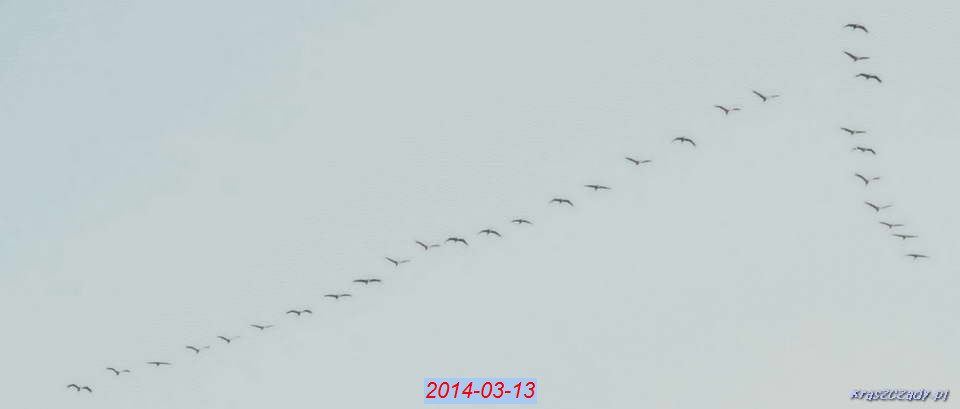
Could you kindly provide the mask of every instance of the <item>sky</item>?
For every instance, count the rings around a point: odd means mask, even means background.
[[[864,405],[848,399],[851,389],[949,389],[957,384],[958,351],[956,258],[959,196],[949,185],[958,171],[955,115],[960,84],[950,80],[960,62],[950,51],[960,34],[958,5],[948,2],[590,1],[218,1],[0,1],[0,318],[1,406],[99,408],[421,407],[424,377],[537,377],[540,408],[802,408]],[[453,235],[468,239],[470,247],[447,245],[424,252],[413,241],[440,242]],[[898,222],[917,239],[893,238],[878,221]],[[321,297],[330,292],[352,292],[356,297],[336,302]],[[64,389],[69,382],[92,386],[89,396]],[[310,307],[315,315],[296,319],[284,311]],[[366,276],[385,280],[363,288],[350,282]],[[877,73],[883,84],[853,78],[859,72]],[[868,26],[869,35],[842,28],[853,21]],[[762,104],[752,89],[783,96]],[[624,161],[627,155],[654,161],[639,168]],[[858,144],[876,149],[876,157],[850,151]],[[692,137],[697,147],[670,143],[676,136]],[[550,206],[553,197],[572,199],[574,207]],[[853,173],[882,177],[865,187]],[[483,228],[497,228],[503,239],[479,236]],[[742,107],[726,117],[713,104]],[[877,214],[864,201],[894,205]],[[247,326],[253,322],[277,325],[261,333]],[[104,369],[109,366],[133,370],[119,378]],[[854,64],[842,50],[872,57]],[[213,346],[196,357],[184,345]],[[397,269],[385,256],[413,260]],[[510,225],[517,216],[533,220],[534,226]],[[848,136],[839,127],[868,130],[864,135]],[[152,360],[171,361],[169,368],[146,367]],[[909,252],[929,253],[930,259],[910,261]],[[589,192],[590,183],[609,185],[610,191]],[[241,337],[225,346],[216,335]],[[885,402],[892,409],[917,403]]]

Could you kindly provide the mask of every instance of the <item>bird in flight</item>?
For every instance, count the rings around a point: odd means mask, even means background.
[[[921,254],[911,253],[912,254],[908,254],[905,256],[911,257],[915,260],[919,259],[920,258],[929,258],[929,256]]]
[[[586,187],[595,190],[593,191],[604,190],[610,190],[611,188],[607,186],[594,184],[589,184],[587,185],[583,185]]]
[[[845,25],[844,28],[851,28],[855,32],[858,28],[866,33],[868,33],[868,31],[866,27],[860,24],[851,23]]]
[[[502,236],[499,232],[495,231],[497,230],[489,229],[490,228],[482,230],[477,234],[494,235],[496,235],[498,237],[502,237]]]
[[[367,285],[370,283],[377,283],[382,282],[382,280],[374,278],[369,278],[371,279],[356,279],[352,281],[355,283],[363,283],[361,284]]]
[[[646,164],[652,162],[653,161],[648,159],[640,160],[635,158],[629,157],[625,157],[626,160],[638,166],[642,164]]]
[[[385,259],[393,264],[397,267],[398,267],[402,264],[407,263],[410,261],[409,259],[397,260],[389,257],[385,257]]]
[[[776,94],[772,95],[765,95],[755,90],[752,90],[752,93],[762,99],[762,102],[766,102],[770,99],[776,98],[780,96]]]
[[[330,298],[334,298],[335,300],[339,300],[339,298],[344,297],[351,297],[352,295],[348,293],[345,293],[341,294],[325,294],[324,297]]]
[[[250,326],[258,329],[262,331],[273,327],[273,325],[268,325],[254,324],[250,324]]]
[[[866,131],[860,130],[856,130],[844,127],[841,127],[840,129],[850,134],[851,135],[862,134],[866,133]]]
[[[558,205],[567,204],[572,207],[574,205],[570,200],[562,198],[555,198],[550,201],[550,203],[557,203]]]
[[[871,181],[875,181],[880,180],[880,177],[874,177],[868,178],[859,173],[855,173],[854,175],[865,183],[865,187],[867,184],[868,186]]]
[[[869,147],[858,146],[851,149],[864,153],[870,152],[873,156],[877,154],[875,150]]]
[[[860,73],[855,76],[856,77],[861,77],[865,79],[866,80],[868,80],[872,79],[877,81],[878,83],[882,83],[882,81],[877,75],[865,73]]]
[[[87,391],[88,393],[92,393],[92,389],[88,386],[79,386],[76,384],[67,385],[67,388],[75,388],[77,392],[79,392],[83,390]]]
[[[287,311],[286,314],[296,314],[299,318],[303,313],[307,313],[312,315],[312,311],[309,309],[297,310],[294,309]]]
[[[195,352],[195,354],[199,354],[202,350],[208,349],[211,347],[209,346],[199,347],[199,348],[194,346],[188,345],[184,348],[191,350]]]
[[[464,245],[469,245],[467,241],[465,239],[458,237],[448,237],[445,242],[449,242],[460,243]]]
[[[168,366],[172,365],[171,363],[159,361],[150,361],[152,362],[147,362],[148,365],[153,365],[156,367],[164,366]]]
[[[885,226],[889,229],[893,229],[893,228],[905,226],[902,224],[891,223],[887,222],[881,221],[879,223]]]
[[[229,344],[230,343],[235,340],[239,338],[239,336],[235,337],[217,336],[217,338],[218,338]]]
[[[672,140],[673,141],[680,141],[682,145],[684,143],[690,143],[693,147],[694,145],[695,148],[696,144],[692,139],[685,137],[677,137]]]
[[[881,210],[886,209],[892,207],[892,205],[877,205],[873,203],[866,201],[864,203],[875,210],[877,213]]]
[[[871,57],[863,56],[858,56],[846,51],[843,51],[843,53],[850,57],[854,62],[858,62],[857,61],[869,59]]]
[[[122,373],[128,373],[132,372],[128,369],[119,370],[115,368],[111,367],[107,367],[106,370],[108,370],[112,372],[117,376],[118,376]]]
[[[903,240],[909,239],[911,238],[915,238],[919,237],[917,235],[901,234],[893,234],[894,237],[897,237],[902,239]]]
[[[731,112],[736,111],[740,111],[741,109],[737,107],[730,107],[730,108],[720,105],[714,105],[714,107],[718,108],[724,112],[724,115],[728,115]]]
[[[417,241],[415,242],[425,250],[427,250],[431,248],[438,247],[441,245],[439,244],[429,244],[429,245],[421,241]]]
[[[520,218],[510,221],[513,223],[520,225],[524,224],[528,224],[532,225],[533,223],[530,221],[526,219]]]

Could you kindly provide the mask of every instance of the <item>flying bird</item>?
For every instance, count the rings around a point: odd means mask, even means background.
[[[879,83],[882,83],[882,81],[877,75],[864,73],[860,73],[855,76],[856,77],[861,77],[865,79],[865,80],[869,80],[871,79],[875,80]]]
[[[195,352],[195,354],[199,354],[202,350],[208,349],[211,347],[209,346],[199,347],[199,348],[194,346],[188,345],[184,348],[191,350]]]
[[[892,205],[877,205],[867,201],[864,202],[864,203],[875,210],[877,213],[881,210],[886,209],[892,207]]]
[[[266,325],[254,324],[250,324],[250,326],[258,329],[262,331],[273,327],[273,325]]]
[[[869,147],[858,146],[851,149],[864,153],[870,152],[873,156],[877,154],[875,150]]]
[[[636,159],[631,157],[625,157],[626,160],[638,166],[642,164],[650,163],[653,161],[648,159],[642,160]]]
[[[118,369],[111,367],[107,367],[106,370],[108,370],[112,372],[117,376],[118,376],[122,373],[127,373],[132,372],[128,369],[118,370]]]
[[[868,178],[859,173],[855,173],[854,175],[865,183],[865,187],[867,184],[868,186],[871,181],[875,181],[880,180],[880,177],[874,177]]]
[[[168,366],[172,365],[171,363],[159,361],[150,361],[152,362],[147,362],[148,365],[153,365],[156,367],[164,366]]]
[[[239,338],[239,336],[237,337],[233,337],[217,336],[217,338],[218,338],[229,344],[230,343],[235,340]]]
[[[369,280],[367,279],[356,279],[352,281],[355,283],[361,283],[365,285],[369,284]]]
[[[520,225],[524,224],[528,224],[532,225],[533,223],[530,221],[526,219],[520,218],[510,221],[513,223]]]
[[[92,389],[88,386],[79,386],[76,384],[67,385],[67,388],[75,388],[77,393],[81,391],[85,389],[88,393],[92,393]]]
[[[351,297],[352,295],[348,293],[345,293],[341,294],[325,294],[324,297],[330,298],[334,298],[335,300],[339,300],[339,298],[344,297]]]
[[[567,204],[572,207],[574,205],[570,200],[562,198],[555,198],[550,201],[550,203],[557,203],[558,205]]]
[[[497,230],[489,229],[490,228],[482,230],[477,234],[494,235],[496,235],[498,237],[502,237],[502,236],[499,232],[495,231]]]
[[[445,242],[449,242],[460,243],[464,245],[469,245],[467,241],[465,239],[458,237],[448,237]]]
[[[856,130],[844,127],[841,127],[840,129],[850,134],[851,135],[862,134],[866,133],[866,131],[860,130]]]
[[[887,222],[881,221],[879,223],[885,226],[889,229],[893,229],[893,228],[905,226],[902,224],[891,223]]]
[[[852,31],[856,31],[858,28],[866,33],[868,33],[868,31],[866,27],[860,24],[851,23],[845,25],[844,28],[851,28]]]
[[[755,90],[752,90],[752,93],[762,99],[762,102],[767,102],[769,98],[770,99],[776,98],[780,96],[781,95],[765,95]]]
[[[293,309],[286,312],[286,314],[296,314],[299,318],[303,313],[307,313],[312,315],[312,311],[308,309],[298,310]]]
[[[696,144],[692,139],[685,137],[677,137],[672,140],[673,141],[680,141],[682,145],[684,143],[690,143],[693,147],[694,145],[695,148]]]
[[[417,241],[415,242],[425,250],[427,250],[431,248],[438,247],[441,245],[439,244],[429,244],[429,245],[425,243],[420,241]]]
[[[409,259],[397,260],[389,257],[385,257],[385,259],[393,264],[397,267],[398,267],[402,264],[407,263],[410,261]]]
[[[929,256],[921,254],[911,253],[912,254],[908,254],[905,256],[911,257],[915,260],[919,259],[920,258],[929,258]]]
[[[843,53],[850,57],[854,62],[858,62],[857,61],[869,59],[871,57],[862,56],[858,56],[846,51],[843,51]]]
[[[893,234],[894,237],[897,237],[902,239],[903,240],[909,239],[911,238],[915,238],[919,237],[917,235],[901,234]]]
[[[583,185],[586,187],[595,190],[593,191],[604,190],[610,190],[611,188],[607,186],[594,184],[589,184],[587,185]]]
[[[714,107],[718,108],[724,112],[724,115],[728,115],[731,112],[736,111],[740,111],[741,109],[737,107],[733,107],[729,108],[721,105],[714,105]]]

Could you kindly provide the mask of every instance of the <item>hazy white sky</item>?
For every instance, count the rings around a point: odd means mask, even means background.
[[[950,80],[960,66],[954,53],[960,10],[951,2],[618,1],[341,1],[76,2],[0,0],[0,317],[1,407],[84,408],[412,408],[421,406],[424,377],[537,377],[541,408],[809,408],[867,404],[846,399],[851,388],[951,388],[957,381],[956,276],[960,196],[955,191],[959,83]],[[422,253],[413,240],[439,241],[454,234],[472,241],[469,249],[449,246]],[[901,243],[877,223],[881,219],[905,223],[920,238]],[[382,287],[355,288],[350,279],[382,277]],[[750,89],[783,94],[783,98],[761,105]],[[283,311],[310,306],[317,314],[296,321]],[[628,167],[623,155],[654,159],[650,167]],[[412,263],[393,269],[382,256],[413,257]],[[92,397],[64,389],[71,382],[93,386]],[[355,292],[348,302],[323,300],[322,293]],[[862,201],[894,203],[877,217]],[[697,149],[669,143],[680,134],[695,138]],[[865,189],[852,172],[883,176]],[[570,197],[575,208],[548,207],[554,196]],[[724,117],[713,104],[740,105],[744,110]],[[853,78],[860,71],[880,74],[882,85]],[[870,35],[841,29],[849,21],[868,25]],[[487,226],[503,232],[501,241],[476,235]],[[188,344],[214,346],[196,358],[183,347]],[[587,183],[609,184],[614,190],[594,193],[581,187]],[[849,152],[856,144],[876,148],[876,157]],[[134,373],[115,378],[105,366],[129,367]],[[247,323],[274,323],[278,327],[256,334]],[[914,263],[903,255],[914,250],[933,256]],[[867,135],[849,137],[840,126],[867,129]],[[525,216],[537,224],[520,228],[507,221]],[[170,360],[171,368],[149,369],[149,360]],[[853,64],[842,50],[872,57]],[[215,335],[242,336],[227,347]],[[917,405],[887,402],[886,409]]]

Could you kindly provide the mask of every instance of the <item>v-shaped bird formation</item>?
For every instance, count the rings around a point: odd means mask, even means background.
[[[468,249],[470,245],[467,240],[459,236],[449,236],[444,240],[430,241],[412,240],[416,245],[420,254],[428,255],[434,253],[434,249],[455,246]],[[900,242],[912,244],[919,235],[912,233],[901,232],[904,224],[885,219],[878,222]],[[281,311],[290,320],[307,319],[315,313],[312,308],[296,308],[278,309],[278,315]],[[699,147],[691,136],[676,136],[666,142],[677,146],[676,150],[681,152]],[[734,121],[744,109],[738,106],[714,104],[713,108],[721,111],[726,120]],[[760,99],[750,99],[761,104],[769,104],[782,96],[779,94],[751,89],[750,93]],[[647,157],[631,156],[622,156],[620,160],[627,160],[626,165],[631,167],[652,166],[654,160]],[[339,303],[354,296],[350,293],[340,291],[323,294],[317,294],[319,298],[331,300],[329,304]],[[894,205],[873,200],[864,200],[863,203],[878,215],[886,215],[885,211]],[[564,196],[555,196],[546,203],[556,208],[575,208],[573,200]],[[241,335],[211,335],[209,339],[218,339],[219,348],[224,348],[241,339]],[[866,187],[871,187],[882,178],[857,171],[852,174]],[[503,234],[493,227],[485,227],[476,234],[503,240],[507,240],[512,234]],[[364,277],[353,279],[351,283],[364,288],[384,282],[381,278]],[[212,349],[211,345],[187,345],[183,348],[188,356],[200,356],[202,352]],[[870,57],[859,55],[843,49],[843,53],[859,67],[869,63]],[[516,229],[536,227],[529,218],[518,217],[509,221]],[[276,326],[273,324],[258,322],[249,324],[248,332],[262,333]],[[395,269],[412,262],[410,258],[391,257],[382,257]],[[94,387],[76,383],[70,383],[66,389],[93,395]],[[113,366],[105,368],[113,378],[134,373],[129,369]],[[858,153],[870,153],[869,157],[877,157],[877,152],[874,148],[857,143],[851,150]],[[839,128],[851,137],[862,138],[868,131],[847,127]],[[174,365],[170,360],[144,361],[155,370]],[[854,76],[880,85],[882,81],[878,75],[870,73],[859,73]],[[581,185],[595,192],[612,190],[610,186],[598,183]],[[852,23],[844,26],[854,32],[869,33],[868,29],[860,23]],[[906,257],[916,260],[930,258],[926,254],[915,251],[905,252]],[[739,114],[730,116],[735,112]]]

